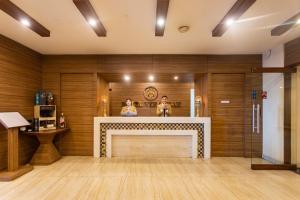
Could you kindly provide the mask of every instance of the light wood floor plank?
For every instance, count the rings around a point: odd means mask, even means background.
[[[12,182],[0,182],[0,200],[74,200],[128,200],[191,200],[275,200],[296,200],[300,199],[300,191],[298,187],[300,184],[300,176],[290,171],[254,171],[250,170],[250,159],[242,158],[213,158],[210,160],[203,160],[199,159],[195,160],[182,158],[170,159],[134,158],[117,158],[107,159],[105,158],[97,159],[90,157],[63,157],[61,160],[48,166],[35,166],[33,171]]]

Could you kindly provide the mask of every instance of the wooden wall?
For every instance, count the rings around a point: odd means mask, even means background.
[[[104,111],[108,117],[109,115],[110,117],[110,108],[109,91],[109,83],[105,80],[98,74],[97,75],[97,115],[100,116],[104,116]]]
[[[300,64],[300,37],[298,38],[293,40],[285,44],[285,62],[285,66],[292,66],[294,67]]]
[[[239,56],[230,55],[232,56],[220,55],[209,55],[207,58],[208,81],[208,98],[209,116],[213,116],[211,112],[214,109],[211,100],[214,92],[212,88],[213,81],[212,77],[214,73],[223,73],[224,75],[229,74],[242,73],[245,75],[244,94],[245,95],[244,99],[245,103],[244,112],[244,157],[251,157],[251,147],[253,151],[252,155],[256,157],[262,157],[262,134],[253,135],[251,126],[252,122],[252,99],[251,95],[253,89],[257,90],[258,98],[258,102],[262,105],[261,95],[262,89],[262,74],[255,74],[250,72],[252,67],[256,66],[261,67],[262,65],[262,60],[261,56],[253,55],[249,56],[245,55]],[[231,155],[230,151],[223,156],[229,156]],[[212,133],[212,137],[217,137],[213,131]],[[212,118],[212,126],[214,126],[214,122]],[[214,154],[214,152],[211,153]]]
[[[241,156],[250,157],[252,148],[252,155],[256,157],[261,157],[262,153],[262,134],[252,134],[252,104],[253,104],[251,95],[253,90],[257,90],[257,103],[262,104],[261,94],[262,90],[262,74],[244,73],[218,74],[213,73],[211,76],[210,98],[212,123],[212,156]],[[231,104],[221,104],[220,100],[229,100]],[[262,127],[261,123],[260,127]]]
[[[87,91],[91,88],[97,88],[97,74],[106,73],[130,73],[128,74],[143,73],[206,73],[207,95],[207,102],[206,115],[211,116],[211,112],[217,108],[211,102],[213,92],[212,87],[212,78],[215,73],[221,73],[225,76],[237,73],[244,74],[245,79],[244,90],[244,103],[245,107],[244,116],[240,116],[244,121],[244,134],[243,138],[244,150],[244,156],[251,156],[251,112],[252,108],[251,95],[252,87],[261,91],[261,75],[251,74],[251,68],[262,66],[262,55],[85,55],[60,55],[58,56],[54,55],[52,56],[43,56],[43,88],[53,91],[57,98],[58,112],[64,109],[60,101],[62,91],[61,86],[65,83],[60,77],[64,74],[84,73],[93,74],[93,81],[88,86]],[[83,130],[77,137],[75,132],[70,136],[62,139],[65,140],[59,145],[65,155],[92,155],[91,148],[86,145],[89,144],[92,146],[92,130],[88,129]],[[83,149],[75,150],[67,146],[74,146],[79,145],[78,141],[72,139],[72,137],[86,141]],[[261,136],[255,136],[254,140],[257,148],[257,155],[261,156]],[[88,109],[95,109],[95,113],[99,112],[99,104],[97,108],[97,99],[95,99],[95,105],[92,103],[87,104]],[[70,129],[81,127],[80,119],[71,124]],[[119,114],[119,104],[118,101],[114,107],[118,107],[112,111],[115,115]],[[94,115],[92,112],[87,115],[85,120],[89,120]],[[217,135],[213,132],[213,137],[222,137],[222,135]],[[229,152],[223,156],[233,155]],[[114,91],[117,91],[117,84]],[[76,90],[75,86],[73,89]]]
[[[92,73],[82,73],[78,74],[68,73],[62,73],[61,76],[61,84],[60,97],[61,101],[60,108],[61,112],[66,116],[67,126],[71,127],[71,130],[61,138],[60,145],[60,150],[63,155],[92,155],[93,149],[93,117],[96,116],[97,109],[96,108],[96,83],[97,77]]]
[[[110,108],[112,116],[120,116],[121,102],[125,102],[125,98],[130,98],[134,101],[146,101],[143,94],[146,87],[153,86],[157,88],[159,95],[156,102],[159,102],[162,96],[167,95],[169,101],[175,102],[176,101],[181,102],[181,107],[172,109],[173,112],[173,116],[190,116],[190,89],[194,87],[194,83],[126,83],[128,84],[120,83],[110,83],[111,90],[110,95]],[[138,114],[140,116],[156,116],[156,108],[151,108],[143,107],[141,108],[137,108]]]
[[[0,36],[0,112],[14,112],[12,111],[20,112],[25,118],[30,119],[33,117],[34,96],[36,91],[41,88],[42,78],[41,59],[41,55],[1,35]],[[19,137],[19,143],[20,147],[19,149],[20,163],[24,164],[29,161],[39,142],[33,137],[21,135]],[[7,131],[2,127],[0,127],[0,169],[7,168]]]
[[[209,95],[208,90],[209,92],[209,74],[201,74],[196,77],[194,85],[195,89],[195,96],[201,96],[202,100],[202,106],[200,110],[200,116],[210,116],[209,111],[210,111],[209,107],[210,103],[208,100],[209,96],[207,95]],[[196,110],[195,112],[197,112]]]
[[[212,112],[211,116],[213,121],[212,128],[213,135],[212,136],[212,156],[231,156],[236,157],[244,155],[244,115],[245,109],[244,100],[245,96],[244,93],[245,75],[240,73],[238,74],[212,74],[212,97],[211,101],[212,105]],[[229,101],[229,103],[222,103],[222,101]]]

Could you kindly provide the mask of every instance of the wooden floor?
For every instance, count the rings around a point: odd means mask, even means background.
[[[250,160],[242,158],[214,158],[210,160],[174,159],[123,159],[119,158],[107,159],[94,159],[91,157],[64,157],[63,159],[49,166],[36,166],[34,170],[28,174],[12,182],[6,183],[0,181],[0,199],[7,199],[16,200],[20,199],[29,200],[34,199],[39,200],[46,199],[50,200],[85,199],[92,200],[90,199],[104,200],[109,199],[116,200],[120,199],[137,200],[157,199],[184,200],[206,200],[210,199],[215,200],[222,200],[251,199],[255,200],[264,199],[269,200],[300,199],[300,176],[288,171],[250,171]]]

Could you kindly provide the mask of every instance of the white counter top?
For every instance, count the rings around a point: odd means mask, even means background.
[[[94,120],[95,122],[104,123],[210,123],[210,117],[95,117]]]

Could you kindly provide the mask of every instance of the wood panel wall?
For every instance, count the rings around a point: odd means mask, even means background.
[[[261,56],[253,55],[244,55],[240,56],[230,55],[209,55],[207,58],[208,82],[208,95],[209,103],[208,101],[209,112],[209,116],[213,115],[212,114],[213,106],[211,102],[212,96],[214,92],[212,88],[213,81],[212,76],[213,73],[223,73],[225,77],[226,74],[239,73],[243,73],[245,76],[245,82],[244,86],[245,94],[244,102],[245,107],[244,116],[244,157],[251,157],[251,155],[257,157],[262,157],[262,134],[253,135],[251,126],[252,122],[252,99],[251,95],[253,89],[257,90],[257,94],[261,94],[262,90],[262,74],[257,74],[251,73],[251,68],[255,66],[262,66],[262,60]],[[258,95],[258,101],[262,106],[261,95]],[[214,122],[212,120],[212,125]],[[212,135],[214,134],[212,131]]]
[[[100,116],[104,116],[104,111],[108,117],[109,115],[110,117],[110,106],[109,89],[109,83],[105,80],[98,74],[97,75],[97,115]]]
[[[66,73],[92,73],[95,78],[97,73],[111,73],[170,73],[206,73],[207,85],[207,115],[210,116],[213,109],[211,101],[213,92],[212,87],[213,80],[212,79],[214,73],[222,73],[226,76],[235,73],[239,73],[244,74],[245,80],[245,99],[245,115],[240,117],[244,119],[244,156],[251,156],[251,136],[250,132],[251,128],[251,111],[252,107],[251,98],[251,92],[253,87],[257,87],[261,92],[261,77],[251,73],[251,68],[256,67],[261,67],[262,63],[262,55],[88,55],[84,56],[74,55],[64,55],[54,56],[43,56],[43,88],[53,91],[55,96],[57,97],[58,113],[61,108],[60,102],[61,90],[61,83],[60,75]],[[61,149],[72,149],[67,145],[78,145],[76,140],[68,142],[66,140],[60,144]],[[91,155],[90,149],[81,149],[81,152],[75,151],[71,154],[75,156],[74,152],[79,155]],[[256,143],[258,155],[261,151],[261,136],[253,139]],[[120,113],[119,108],[112,111],[117,115]],[[69,128],[76,127],[81,126],[75,123]],[[92,140],[92,136],[88,133],[85,135]],[[71,151],[64,151],[64,155],[68,155]],[[97,81],[95,81],[95,87],[97,87]],[[96,105],[95,114],[98,109]],[[117,102],[117,107],[121,106]],[[90,105],[92,109],[95,105]]]
[[[202,100],[202,106],[200,110],[200,116],[210,116],[209,111],[209,103],[208,98],[209,92],[208,94],[209,88],[209,84],[208,77],[209,79],[209,74],[205,73],[207,74],[202,74],[196,77],[195,82],[195,96],[201,96]]]
[[[212,156],[230,156],[234,157],[243,156],[244,154],[244,97],[245,97],[244,93],[245,75],[243,74],[212,74],[212,91],[213,89],[212,98],[212,132]],[[230,103],[222,103],[222,101],[227,101]]]
[[[42,78],[41,59],[41,55],[1,35],[0,36],[0,112],[14,112],[12,111],[20,112],[25,118],[30,119],[33,117],[34,96],[36,91],[41,88]],[[33,137],[23,135],[19,135],[19,151],[20,163],[27,163],[30,159],[38,144],[38,141]],[[0,169],[7,168],[7,131],[2,127],[0,127]]]
[[[111,90],[110,95],[110,108],[112,116],[120,116],[121,107],[121,103],[124,102],[126,98],[130,98],[134,101],[146,101],[143,94],[146,87],[153,86],[158,89],[158,98],[154,101],[159,102],[162,96],[167,95],[168,97],[168,101],[172,101],[172,102],[176,101],[181,102],[181,107],[172,109],[173,113],[173,116],[190,116],[190,89],[194,88],[194,83],[126,83],[128,84],[120,83],[110,83]],[[156,107],[153,108],[143,107],[141,108],[137,108],[138,114],[140,116],[156,116]]]
[[[295,67],[300,64],[300,37],[286,43],[284,47],[285,57],[285,66]]]
[[[82,73],[78,74],[68,73],[62,73],[61,76],[61,86],[60,95],[61,105],[60,103],[61,111],[66,117],[67,126],[71,127],[71,130],[61,138],[60,145],[60,150],[63,155],[92,155],[93,149],[93,117],[97,115],[96,96],[96,85],[97,77],[92,73]]]

